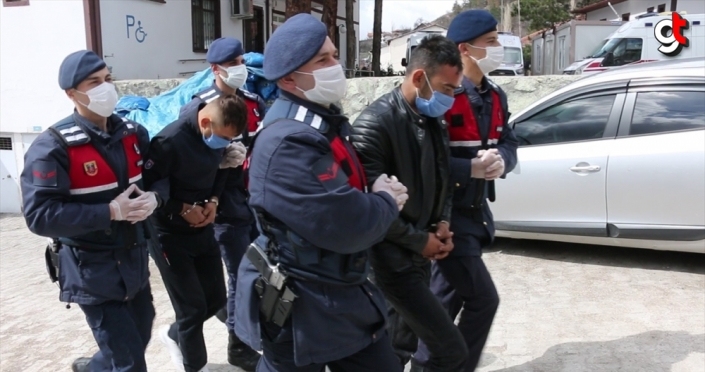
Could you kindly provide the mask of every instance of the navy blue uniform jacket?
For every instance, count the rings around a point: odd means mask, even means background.
[[[23,211],[29,230],[38,235],[60,239],[64,244],[59,254],[60,301],[89,305],[99,304],[108,301],[127,301],[149,284],[148,258],[142,225],[110,220],[109,202],[129,186],[128,165],[122,138],[133,133],[137,134],[140,153],[144,156],[148,150],[149,140],[147,130],[138,124],[115,115],[108,118],[108,133],[102,131],[76,112],[58,123],[64,131],[74,138],[88,139],[109,164],[116,175],[118,184],[114,189],[100,193],[86,194],[71,192],[71,181],[69,177],[69,160],[67,146],[47,130],[40,134],[30,147],[25,156],[25,167],[21,175],[21,186],[23,198]],[[93,241],[75,238],[87,236],[104,237]],[[75,241],[80,241],[82,245],[90,245],[90,249],[81,249]]]
[[[314,170],[314,165],[332,152],[329,140],[309,123],[320,123],[331,111],[288,94],[283,94],[265,116],[264,127],[259,133],[250,158],[249,179],[250,205],[255,209],[261,209],[284,224],[294,233],[310,244],[320,249],[345,254],[365,251],[383,239],[392,223],[399,217],[398,208],[392,197],[385,193],[365,193],[336,178],[323,182]],[[334,285],[311,281],[291,280],[293,289],[297,295],[290,320],[293,334],[282,334],[280,340],[293,340],[296,365],[324,363],[350,356],[371,344],[385,332],[386,307],[382,293],[367,280],[359,285]],[[235,331],[242,340],[256,350],[260,350],[259,299],[253,285],[260,275],[248,259],[244,258],[239,269]],[[275,118],[269,114],[279,112],[276,105],[290,105],[290,116],[300,120]],[[347,120],[340,133],[344,138],[350,129]],[[261,235],[258,241],[263,247],[267,247],[267,239]]]

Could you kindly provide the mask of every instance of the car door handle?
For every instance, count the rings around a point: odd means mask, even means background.
[[[601,167],[597,165],[588,165],[586,166],[575,166],[570,168],[571,171],[574,172],[580,173],[585,172],[599,172],[601,169]]]

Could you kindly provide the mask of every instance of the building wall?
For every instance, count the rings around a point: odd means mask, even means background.
[[[186,0],[168,0],[164,3],[142,0],[102,0],[100,4],[103,52],[106,61],[117,79],[148,79],[171,78],[185,76],[208,67],[204,53],[193,52],[192,37],[191,2]],[[231,8],[230,0],[220,0],[220,8],[221,36],[228,36],[242,39],[243,34],[242,20],[230,18]],[[255,0],[255,6],[264,6],[264,0]]]
[[[0,97],[2,104],[0,111],[0,135],[4,144],[0,152],[0,213],[19,212],[20,200],[18,174],[24,166],[23,157],[29,146],[40,132],[72,112],[73,105],[58,85],[58,70],[63,59],[72,52],[86,48],[86,37],[83,2],[74,0],[54,0],[50,1],[31,1],[28,6],[0,7]]]
[[[191,2],[187,0],[168,0],[164,3],[142,0],[101,0],[101,19],[103,50],[105,59],[117,79],[151,79],[184,77],[208,67],[204,53],[193,52],[192,39]],[[243,20],[231,18],[231,0],[220,0],[220,8],[221,36],[227,36],[243,39]],[[265,0],[254,0],[254,6],[262,8],[265,13],[261,30],[265,35],[265,42],[276,27],[277,19],[284,17],[273,15],[278,11],[283,13],[285,9],[285,0],[270,0],[268,16]],[[338,0],[338,24],[345,24],[345,0]],[[355,20],[359,22],[359,0],[355,4]],[[345,35],[341,34],[340,50],[345,51]],[[359,27],[355,28],[356,40],[359,40]],[[320,12],[311,12],[320,18]]]
[[[587,14],[587,20],[600,20],[604,19],[609,20],[621,19],[622,14],[630,13],[631,20],[634,16],[645,13],[648,7],[654,7],[656,12],[659,5],[664,4],[666,12],[671,10],[671,0],[631,0],[612,5],[620,16],[619,19],[609,6],[594,11]],[[701,0],[677,0],[676,11],[685,11],[691,14],[701,14],[705,13],[705,1]]]

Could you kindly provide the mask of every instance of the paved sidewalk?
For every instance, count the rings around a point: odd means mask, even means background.
[[[551,371],[570,372],[597,371],[656,372],[663,371],[686,372],[705,371],[705,255],[645,251],[549,243],[512,241],[499,243],[496,249],[484,256],[496,283],[502,300],[485,352],[480,371],[509,372]],[[45,239],[32,235],[18,216],[0,216],[0,371],[29,372],[69,371],[72,359],[93,353],[96,347],[79,307],[74,305],[68,310],[58,300],[58,287],[47,280],[44,266],[43,251]],[[146,354],[150,371],[174,372],[166,351],[158,340],[156,329],[172,321],[173,311],[156,268],[152,267],[152,285],[157,315],[153,339]],[[205,329],[211,371],[240,371],[226,362],[227,331],[215,318],[207,323]]]

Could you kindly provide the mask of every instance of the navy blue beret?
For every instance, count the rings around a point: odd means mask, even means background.
[[[300,13],[290,18],[277,28],[265,46],[264,61],[264,75],[267,80],[275,81],[293,72],[311,60],[319,51],[325,42],[328,35],[326,26],[310,14]]]
[[[65,90],[74,88],[87,78],[92,74],[106,67],[106,64],[98,55],[91,51],[86,50],[82,50],[73,53],[66,57],[60,66],[59,71],[59,85],[61,89]]]
[[[447,38],[458,44],[473,40],[492,31],[496,31],[498,22],[489,11],[474,9],[462,12],[453,19],[447,31]]]
[[[244,54],[244,52],[241,41],[230,37],[225,37],[214,40],[209,47],[206,57],[208,63],[213,64],[219,64],[232,61]]]

